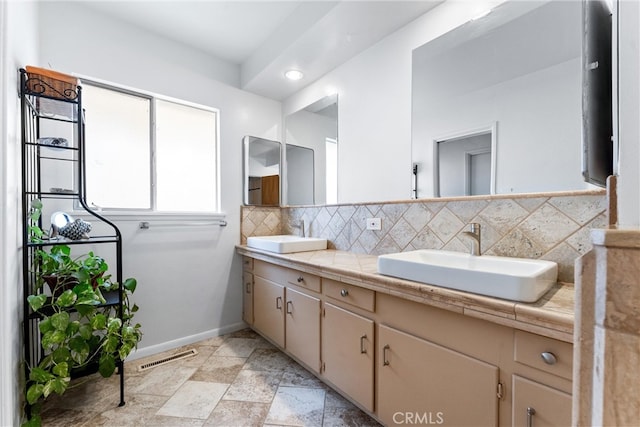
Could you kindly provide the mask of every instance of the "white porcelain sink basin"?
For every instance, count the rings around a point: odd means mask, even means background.
[[[535,302],[557,282],[557,263],[549,261],[483,255],[475,256],[464,253],[435,250],[418,250],[407,252],[378,256],[378,272],[385,275],[468,292],[523,302]]]
[[[303,237],[292,235],[277,235],[273,236],[262,236],[248,237],[247,242],[247,246],[272,252],[281,253],[303,252],[304,251],[323,250],[327,248],[327,240],[325,239],[308,237]]]

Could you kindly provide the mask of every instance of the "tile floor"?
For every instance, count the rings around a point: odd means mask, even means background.
[[[197,348],[198,355],[163,365],[139,373],[137,367],[149,359],[140,359],[126,363],[125,395],[126,405],[119,408],[119,378],[115,375],[107,380],[96,375],[73,381],[74,386],[62,396],[53,395],[44,403],[42,414],[43,426],[171,426],[179,427],[202,426],[380,426],[377,422],[326,386],[298,364],[251,330],[244,330],[163,353],[162,357],[189,348]]]

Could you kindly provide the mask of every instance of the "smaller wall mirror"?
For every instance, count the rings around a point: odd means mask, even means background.
[[[243,173],[244,201],[245,205],[270,206],[279,206],[281,199],[281,142],[270,140],[252,136],[245,136],[243,139]]]
[[[338,185],[337,170],[338,119],[338,103],[337,94],[324,97],[300,110],[285,117],[285,135],[287,168],[286,205],[296,205],[333,204],[337,203],[337,189]]]

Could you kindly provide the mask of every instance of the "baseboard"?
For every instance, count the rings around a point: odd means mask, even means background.
[[[243,322],[239,322],[234,324],[192,335],[150,346],[136,349],[125,360],[130,361],[138,359],[190,344],[241,330],[247,327],[247,324]]]

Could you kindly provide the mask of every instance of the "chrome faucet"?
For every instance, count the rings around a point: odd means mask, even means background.
[[[471,223],[469,231],[464,231],[460,234],[470,237],[472,240],[472,244],[470,252],[471,255],[477,255],[477,256],[481,255],[481,225],[478,223]]]
[[[306,237],[305,230],[305,224],[304,220],[300,220],[297,226],[295,225],[292,227],[300,229],[300,237]]]

